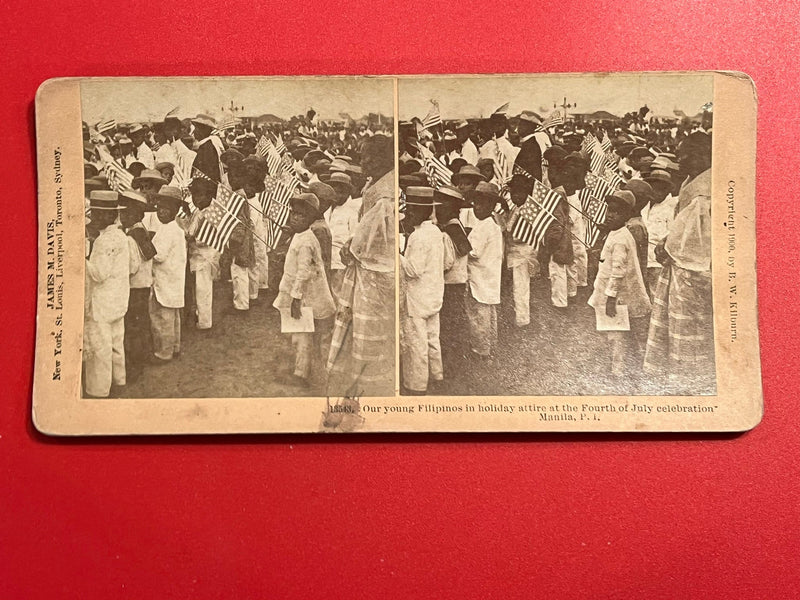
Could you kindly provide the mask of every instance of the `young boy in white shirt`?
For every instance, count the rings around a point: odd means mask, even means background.
[[[467,193],[466,198],[473,203],[475,221],[468,237],[472,249],[469,254],[468,263],[468,284],[465,296],[465,308],[469,325],[472,356],[489,359],[497,343],[497,322],[496,307],[500,302],[501,275],[503,252],[503,241],[501,229],[491,216],[499,198],[496,186],[481,181],[474,190]]]
[[[187,250],[190,271],[194,274],[194,294],[197,328],[201,330],[207,330],[212,327],[213,289],[213,282],[218,279],[220,255],[217,249],[196,239],[198,233],[205,220],[206,210],[211,205],[216,189],[215,183],[203,178],[197,178],[192,180],[189,187],[191,193],[192,203],[199,209],[191,215],[186,232],[188,246]]]
[[[163,185],[156,196],[156,214],[161,225],[151,241],[157,252],[153,258],[153,291],[150,297],[150,313],[154,350],[154,363],[161,364],[168,362],[176,355],[180,353],[181,311],[184,305],[184,293],[187,250],[184,230],[174,221],[183,200],[180,188]]]
[[[637,339],[641,339],[640,331],[646,328],[651,307],[639,265],[635,239],[625,224],[633,213],[636,200],[632,192],[623,189],[607,197],[608,211],[604,226],[609,232],[602,249],[598,272],[594,284],[594,290],[588,302],[595,310],[599,324],[602,313],[611,318],[616,317],[618,304],[627,306],[631,330],[623,331],[607,331],[611,355],[611,373],[618,377],[641,368],[644,348],[637,348]]]
[[[335,307],[325,274],[325,267],[319,242],[310,228],[311,223],[319,216],[319,200],[314,194],[304,193],[292,198],[289,227],[293,234],[286,256],[278,295],[272,305],[280,310],[289,310],[293,319],[301,319],[303,307],[310,307],[313,313],[314,332],[291,333],[295,353],[293,373],[282,382],[304,388],[309,387],[315,361],[320,368],[328,350],[324,340],[329,338]]]
[[[327,183],[335,190],[336,197],[331,206],[323,215],[329,227],[332,239],[331,268],[330,286],[334,295],[340,289],[344,274],[345,268],[340,255],[342,247],[351,239],[358,224],[358,217],[361,204],[361,200],[352,198],[352,185],[350,176],[345,173],[334,172]]]
[[[442,306],[444,290],[444,271],[452,266],[453,255],[449,254],[449,260],[445,262],[445,246],[442,232],[431,220],[434,204],[434,189],[426,186],[409,186],[406,190],[406,204],[405,219],[408,227],[413,228],[405,252],[401,257],[402,275],[405,279],[406,302],[401,333],[402,379],[408,394],[421,395],[427,392],[429,380],[438,381],[443,380],[442,354],[439,336],[440,330],[439,312]]]

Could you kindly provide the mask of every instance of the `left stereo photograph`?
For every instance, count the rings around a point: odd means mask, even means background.
[[[370,77],[301,78],[115,78],[50,80],[43,85],[37,98],[41,240],[39,331],[34,417],[39,429],[54,433],[137,433],[137,418],[150,420],[154,411],[163,415],[163,432],[190,413],[200,432],[227,410],[219,399],[261,399],[231,428],[238,431],[274,412],[274,431],[303,431],[358,427],[357,398],[393,397],[396,392],[396,240],[394,79]]]

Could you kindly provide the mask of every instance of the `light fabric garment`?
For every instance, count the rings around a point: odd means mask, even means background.
[[[293,375],[307,380],[315,373],[321,372],[326,360],[329,347],[333,321],[332,317],[314,320],[315,332],[297,333],[290,334],[295,357]]]
[[[126,385],[126,374],[124,344],[124,319],[121,317],[111,321],[101,321],[89,320],[85,322],[84,335],[86,341],[84,351],[84,386],[86,393],[96,397],[108,397],[112,382],[117,385]]]
[[[165,307],[158,302],[155,293],[151,293],[150,297],[149,306],[154,352],[155,356],[163,360],[171,360],[173,356],[180,353],[181,345],[181,312],[180,308]]]
[[[184,304],[185,273],[187,257],[187,247],[184,232],[175,220],[163,225],[156,233],[152,241],[157,253],[153,258],[153,287],[156,298],[161,306],[172,308],[182,308]]]
[[[359,211],[361,207],[361,203],[360,199],[348,198],[346,202],[341,206],[332,206],[325,212],[324,217],[330,231],[332,240],[331,270],[343,270],[345,267],[340,258],[340,252],[345,243],[351,239],[359,221]]]
[[[401,349],[403,360],[403,384],[407,389],[418,392],[426,392],[430,380],[441,381],[443,377],[443,370],[440,337],[440,320],[438,312],[426,318],[406,315],[403,320],[403,324],[401,332]]]
[[[711,267],[711,173],[710,169],[683,185],[679,194],[677,209],[677,213],[669,229],[666,240],[665,249],[678,267],[697,272],[709,271]]]
[[[503,241],[501,229],[490,216],[485,219],[476,221],[468,236],[469,241],[472,247],[468,260],[468,277],[469,289],[473,297],[480,303],[494,305],[500,303],[500,287],[503,251]]]
[[[530,322],[530,279],[538,273],[539,265],[536,253],[531,245],[523,242],[515,241],[509,234],[506,239],[506,264],[512,273],[512,281],[513,301],[515,313],[515,322],[517,326],[527,326]],[[521,207],[513,206],[506,230],[512,229],[515,222],[515,214]]]
[[[258,290],[268,288],[268,260],[267,247],[263,240],[267,239],[267,227],[265,222],[265,218],[260,209],[260,206],[255,198],[249,198],[248,202],[251,222],[254,230],[254,265],[250,267],[249,274],[251,280],[250,289],[256,289],[256,296],[251,295],[251,300],[258,296]]]
[[[233,296],[233,304],[235,309],[240,310],[249,310],[252,293],[250,272],[249,268],[241,266],[233,262],[230,268]]]
[[[406,282],[406,305],[409,316],[427,318],[438,313],[441,308],[444,289],[444,270],[452,265],[452,255],[449,266],[445,264],[445,243],[442,232],[429,220],[416,227],[409,237],[405,255],[400,257],[403,274]]]
[[[331,394],[359,393],[363,395],[390,395],[394,389],[395,327],[395,259],[396,249],[394,212],[395,208],[394,171],[389,171],[381,178],[365,187],[361,212],[362,216],[350,246],[355,261],[346,268],[339,294],[340,307],[351,307],[352,317],[337,316],[333,333],[328,365],[331,376],[330,387]]]
[[[471,165],[476,166],[479,159],[480,158],[478,150],[474,143],[468,138],[462,146],[461,151],[461,157],[465,160]]]
[[[644,223],[648,233],[648,260],[647,265],[648,269],[653,268],[660,268],[661,264],[656,260],[655,253],[655,246],[666,238],[670,226],[674,218],[678,198],[669,194],[663,201],[657,204],[645,206],[641,214]]]
[[[284,270],[279,287],[279,292],[274,304],[277,309],[290,309],[293,299],[300,299],[303,306],[311,307],[315,319],[325,319],[333,315],[335,311],[335,306],[326,279],[322,255],[318,240],[310,229],[294,234],[288,248],[284,265]]]
[[[145,168],[150,169],[154,169],[155,165],[155,156],[153,152],[145,142],[142,142],[136,149],[137,161],[145,165]]]
[[[571,240],[572,244],[576,277],[576,283],[579,288],[588,285],[588,256],[586,246],[580,241],[585,240],[586,222],[581,210],[581,206],[579,197],[577,193],[567,196],[569,206],[569,213],[571,224]]]
[[[568,298],[577,296],[577,269],[574,263],[564,265],[556,263],[551,257],[548,266],[549,276],[551,284],[551,301],[553,306],[563,308],[568,306]]]
[[[494,352],[497,342],[497,323],[496,304],[485,304],[477,301],[467,288],[465,296],[465,309],[469,326],[470,344],[472,352],[484,357],[488,357]]]
[[[115,223],[102,230],[92,246],[91,254],[86,263],[86,275],[91,281],[91,319],[100,322],[111,322],[122,318],[127,310],[130,282],[130,250],[128,238]]]
[[[628,228],[624,227],[610,232],[602,248],[598,270],[593,291],[588,303],[597,310],[605,310],[607,297],[616,297],[618,304],[627,305],[630,318],[641,317],[648,315],[651,307],[639,266],[635,241]]]
[[[220,253],[214,248],[196,240],[195,236],[203,221],[208,207],[196,212],[192,215],[187,228],[189,270],[194,273],[196,314],[198,329],[208,329],[212,327],[213,291],[213,282],[217,280],[219,275],[219,269]]]
[[[715,368],[711,273],[711,243],[710,214],[711,176],[710,170],[683,184],[679,196],[677,214],[669,229],[665,244],[672,261],[663,267],[654,294],[653,308],[644,363],[645,370],[652,373],[665,372],[675,379],[684,393],[713,393],[715,389]]]

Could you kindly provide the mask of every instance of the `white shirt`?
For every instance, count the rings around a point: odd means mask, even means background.
[[[157,253],[153,259],[153,287],[157,301],[164,307],[173,308],[182,308],[184,304],[184,291],[187,250],[186,242],[183,231],[175,220],[165,224],[163,224],[156,233],[152,241]]]
[[[442,305],[444,289],[444,246],[443,233],[429,220],[419,225],[409,236],[405,254],[400,257],[402,269],[407,282],[406,291],[406,303],[409,316],[414,317],[428,318],[438,313]]]
[[[153,152],[145,142],[142,142],[136,149],[137,161],[145,165],[146,169],[153,169],[155,165],[155,157]]]
[[[501,229],[491,216],[483,220],[476,220],[468,238],[472,247],[468,260],[468,281],[473,298],[482,304],[500,304],[500,285],[503,251],[503,241]]]
[[[678,200],[677,196],[668,195],[663,201],[657,204],[645,206],[642,211],[642,218],[648,231],[648,268],[653,267],[659,267],[662,265],[656,260],[654,251],[656,245],[666,238],[670,225],[674,218],[675,208],[677,204]]]
[[[566,197],[569,205],[569,213],[571,221],[572,221],[571,228],[572,233],[580,240],[585,240],[585,218],[582,213],[581,205],[578,194],[576,193]],[[573,245],[576,243],[582,245],[573,236]]]
[[[302,232],[294,234],[291,241],[286,255],[283,274],[279,285],[279,294],[272,306],[285,309],[290,307],[293,299],[302,299],[302,306],[307,306],[312,308],[314,319],[324,319],[334,314],[335,310],[335,305],[329,289],[325,273],[321,250],[318,240],[310,228]]]
[[[86,277],[91,280],[91,317],[95,322],[111,322],[122,318],[127,311],[129,293],[130,255],[127,237],[117,224],[111,224],[103,230],[93,244],[90,257],[86,261]]]
[[[344,204],[340,206],[336,206],[332,205],[324,214],[324,218],[330,229],[332,240],[331,270],[341,270],[345,268],[344,264],[341,262],[340,251],[347,241],[352,238],[354,230],[358,224],[358,217],[361,206],[361,199],[348,198]]]
[[[473,166],[477,165],[479,158],[479,154],[477,148],[473,142],[468,138],[462,146],[461,151],[461,157]]]

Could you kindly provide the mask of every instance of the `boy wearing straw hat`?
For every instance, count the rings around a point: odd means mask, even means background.
[[[314,321],[314,332],[291,333],[295,353],[293,373],[284,379],[284,383],[304,388],[308,387],[314,364],[321,365],[328,348],[323,346],[323,339],[331,329],[333,316],[336,308],[328,286],[320,245],[310,226],[319,214],[319,200],[313,193],[303,193],[290,199],[291,210],[289,218],[289,226],[293,234],[286,256],[283,273],[279,286],[279,292],[273,304],[278,310],[289,310],[293,319],[301,319],[303,306],[311,308]]]
[[[212,326],[213,290],[213,283],[219,276],[220,253],[214,247],[197,240],[196,237],[212,202],[216,191],[216,184],[204,178],[195,178],[190,182],[189,187],[193,204],[199,209],[191,215],[186,232],[188,246],[187,250],[190,272],[194,274],[194,293],[197,328],[201,330],[209,330]]]
[[[489,359],[496,345],[497,339],[497,322],[496,307],[500,302],[500,287],[503,251],[503,241],[501,229],[491,216],[494,209],[499,200],[498,189],[490,183],[480,182],[474,190],[467,193],[466,200],[473,202],[475,222],[468,239],[472,247],[468,260],[468,284],[465,296],[466,311],[470,334],[472,355],[484,359]]]
[[[609,232],[602,249],[598,272],[594,284],[593,292],[587,303],[595,309],[598,326],[603,319],[603,315],[613,319],[617,315],[618,305],[625,305],[628,312],[628,329],[606,331],[611,353],[611,373],[616,376],[624,375],[627,370],[641,369],[644,347],[639,347],[637,331],[646,328],[651,306],[645,287],[638,261],[636,243],[630,231],[625,225],[635,210],[636,199],[632,191],[620,190],[606,198],[608,212],[604,226]]]
[[[99,232],[86,259],[87,308],[84,332],[84,386],[86,394],[92,397],[109,397],[112,383],[123,387],[126,383],[124,339],[124,317],[128,308],[130,264],[130,257],[128,241],[116,221],[118,214],[118,193],[111,191],[99,190],[90,192],[91,217],[95,230]]]
[[[405,307],[401,331],[402,382],[409,394],[420,395],[427,393],[429,379],[440,382],[443,378],[439,315],[442,305],[444,290],[444,271],[452,267],[453,255],[449,255],[446,263],[443,234],[432,221],[433,208],[440,203],[434,202],[434,188],[422,186],[409,186],[406,190],[405,221],[413,230],[409,237],[405,253],[400,258],[405,285]]]
[[[161,224],[152,241],[156,251],[153,261],[153,287],[149,305],[154,348],[154,360],[156,364],[164,364],[180,353],[181,310],[184,305],[184,294],[187,252],[184,230],[174,221],[183,200],[181,191],[178,187],[163,186],[156,196],[156,215]]]
[[[335,197],[331,206],[325,213],[324,217],[330,230],[332,239],[331,268],[330,286],[335,295],[340,290],[344,275],[345,267],[340,257],[341,250],[352,236],[358,223],[358,216],[361,205],[361,201],[352,197],[353,190],[350,176],[343,172],[333,172],[327,184],[335,190]]]

